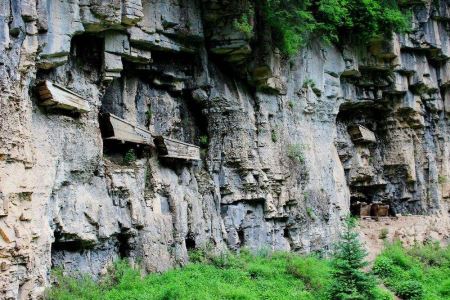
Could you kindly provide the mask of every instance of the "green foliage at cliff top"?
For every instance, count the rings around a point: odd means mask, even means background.
[[[387,38],[391,36],[392,32],[406,32],[410,27],[409,14],[401,11],[396,0],[266,0],[264,7],[267,20],[273,29],[275,41],[285,54],[293,55],[312,38],[319,37],[328,42],[340,42],[362,43],[381,36]]]

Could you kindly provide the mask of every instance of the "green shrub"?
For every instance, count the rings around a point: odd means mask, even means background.
[[[288,144],[287,154],[289,158],[298,163],[304,163],[305,158],[304,157],[303,150],[303,146],[299,144],[290,144],[289,146]]]
[[[379,235],[379,239],[385,240],[386,239],[389,232],[387,228],[382,228],[380,231]]]
[[[392,275],[393,275],[394,269],[394,265],[393,261],[389,258],[384,256],[380,256],[376,258],[373,268],[374,273],[381,277],[382,278],[386,278]]]
[[[394,298],[393,294],[387,290],[379,288],[375,288],[374,291],[374,300],[393,300]]]
[[[126,165],[130,165],[134,162],[135,162],[137,158],[135,153],[134,149],[129,149],[125,154],[123,159],[123,163]]]
[[[440,244],[436,242],[432,243],[428,243],[424,245],[417,245],[413,246],[409,251],[408,249],[408,254],[418,259],[425,264],[429,266],[444,266],[450,259],[449,251],[445,248],[441,248]]]
[[[207,135],[203,135],[199,136],[199,142],[201,146],[206,147],[208,146],[209,140]]]
[[[433,243],[422,245],[416,245],[410,249],[404,249],[399,241],[392,244],[388,244],[381,254],[376,259],[373,269],[374,273],[382,279],[384,284],[392,290],[403,299],[424,299],[429,300],[448,299],[450,292],[450,247],[443,248],[437,243]]]
[[[444,184],[448,182],[448,178],[446,176],[440,175],[438,177],[438,183],[440,184]]]
[[[396,0],[265,0],[264,10],[267,21],[273,29],[275,41],[285,54],[293,55],[313,37],[320,37],[327,42],[337,42],[343,40],[344,35],[358,40],[351,42],[358,42],[362,43],[381,36],[388,39],[393,32],[406,32],[410,29],[409,14],[401,11]]]
[[[150,124],[152,117],[153,113],[152,115],[151,105],[148,105],[147,111],[145,112],[146,118],[147,123]]]
[[[397,295],[405,300],[418,300],[422,299],[424,294],[423,287],[421,283],[415,280],[409,280],[404,282],[400,282],[399,284],[396,288],[396,293]]]
[[[449,298],[450,300],[450,278],[442,282],[442,283],[439,288],[439,294],[443,297]]]
[[[275,129],[272,129],[271,134],[271,136],[272,142],[276,143],[278,140],[278,135]]]
[[[251,38],[253,35],[253,26],[250,22],[252,16],[250,13],[246,13],[242,15],[241,14],[240,18],[234,20],[233,23],[234,28],[239,31],[243,33],[247,38]]]

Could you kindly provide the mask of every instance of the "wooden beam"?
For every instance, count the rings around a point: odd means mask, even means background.
[[[40,105],[74,111],[83,112],[89,112],[90,110],[88,103],[84,98],[72,91],[64,87],[47,80],[38,85],[38,90],[37,90],[40,100]]]

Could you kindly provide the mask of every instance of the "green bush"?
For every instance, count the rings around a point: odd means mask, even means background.
[[[439,294],[443,297],[450,299],[450,278],[442,282],[441,286],[439,288]]]
[[[207,135],[203,135],[199,136],[199,142],[201,146],[206,147],[208,146],[209,140]]]
[[[394,269],[394,265],[393,261],[389,258],[384,256],[379,256],[376,260],[374,264],[373,270],[375,274],[376,274],[382,278],[386,278],[393,275]]]
[[[256,256],[243,248],[238,255],[227,252],[215,254],[213,247],[208,245],[189,253],[191,263],[184,267],[170,270],[162,274],[141,275],[141,270],[131,267],[126,261],[118,261],[111,267],[106,275],[96,282],[87,275],[76,274],[72,277],[63,276],[62,270],[55,270],[52,275],[55,285],[47,291],[45,298],[51,300],[154,300],[169,299],[173,300],[210,299],[246,299],[257,300],[261,299],[310,300],[356,299],[367,300],[393,300],[390,292],[378,287],[376,279],[363,271],[365,253],[361,248],[352,225],[345,230],[334,254],[332,262],[315,256],[301,256],[290,253],[269,252],[267,248],[260,250]],[[410,250],[405,250],[400,243],[390,244],[377,258],[373,269],[387,287],[405,300],[411,299],[438,300],[450,299],[450,266],[447,261],[449,248],[439,248],[435,245],[417,246]],[[422,261],[420,257],[428,257],[431,249],[435,249],[445,257],[441,265],[427,265],[428,259]]]
[[[381,36],[388,39],[393,32],[406,32],[410,29],[409,14],[401,11],[396,0],[265,0],[264,10],[267,21],[273,29],[275,41],[285,54],[293,55],[313,37],[320,37],[327,42],[337,42],[342,41],[344,36],[354,38],[354,42],[362,43]]]
[[[300,144],[290,144],[289,146],[288,144],[287,154],[290,159],[298,163],[304,163],[305,159],[303,152],[303,148],[305,148]]]
[[[380,231],[379,235],[379,239],[385,240],[387,237],[389,232],[387,228],[382,228]]]
[[[253,35],[253,26],[250,22],[252,16],[248,13],[249,14],[244,14],[240,16],[240,18],[234,20],[233,23],[234,28],[239,31],[243,33],[247,38],[251,38]]]
[[[416,245],[408,250],[402,247],[401,243],[396,242],[392,244],[388,244],[381,254],[376,258],[373,269],[373,272],[382,279],[384,284],[392,290],[403,299],[422,299],[431,300],[450,299],[450,247],[442,248],[438,243],[422,245]]]
[[[374,291],[374,299],[377,300],[393,300],[394,298],[393,294],[387,290],[386,290],[379,288],[375,288]]]
[[[429,266],[443,266],[450,261],[450,251],[448,251],[448,248],[443,248],[437,243],[428,243],[424,245],[416,245],[407,252],[412,256],[418,258],[422,262]]]
[[[137,158],[135,153],[134,149],[129,149],[125,154],[123,159],[123,163],[126,165],[130,165],[134,162],[135,162]]]
[[[271,134],[271,136],[272,142],[276,143],[278,140],[278,135],[276,130],[274,129],[272,129]]]
[[[409,281],[400,282],[398,286],[396,288],[396,293],[397,295],[405,300],[417,300],[422,299],[424,294],[423,287],[421,283],[415,280],[407,280]]]

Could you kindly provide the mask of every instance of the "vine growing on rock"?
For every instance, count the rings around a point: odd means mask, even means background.
[[[389,38],[393,32],[406,32],[410,29],[409,13],[400,9],[397,0],[266,0],[263,5],[265,18],[272,28],[275,42],[286,55],[293,55],[310,40],[316,37],[320,37],[326,42],[340,42],[363,43],[375,38]]]

